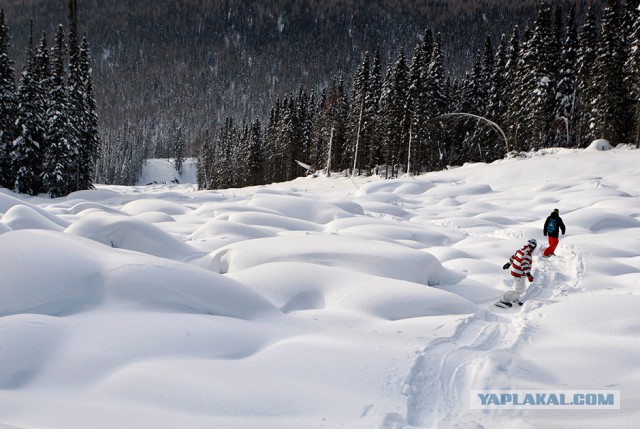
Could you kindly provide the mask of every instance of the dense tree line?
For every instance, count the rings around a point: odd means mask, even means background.
[[[404,172],[432,171],[467,162],[496,160],[513,151],[526,151],[549,147],[584,147],[598,137],[615,143],[638,142],[640,120],[638,116],[640,79],[640,0],[609,0],[600,15],[590,6],[579,27],[575,7],[566,10],[559,4],[539,3],[536,19],[522,30],[517,26],[494,47],[489,36],[476,54],[472,68],[460,79],[448,73],[443,60],[442,35],[427,29],[409,57],[402,46],[383,72],[379,52],[364,56],[347,89],[342,79],[336,79],[316,96],[313,91],[302,90],[275,101],[267,125],[235,125],[231,119],[205,141],[200,154],[200,187],[215,188],[289,180],[306,173],[300,165],[310,165],[314,168],[363,174],[379,173],[389,177]],[[489,123],[499,124],[505,134],[506,140]]]
[[[186,143],[184,156],[193,156],[209,136],[225,125],[226,118],[231,117],[239,128],[258,119],[266,127],[274,98],[279,95],[295,93],[301,85],[309,93],[313,91],[318,102],[323,89],[331,86],[331,76],[342,76],[349,91],[352,85],[352,71],[358,67],[365,51],[379,47],[384,75],[391,51],[397,56],[397,46],[413,46],[422,36],[426,26],[441,34],[443,55],[449,76],[462,77],[477,49],[492,32],[507,32],[514,23],[522,24],[535,17],[538,0],[304,0],[187,0],[79,0],[79,15],[92,40],[93,72],[103,147],[97,170],[97,180],[101,183],[134,184],[145,159],[151,157],[174,157],[175,142],[181,137]],[[13,39],[17,46],[27,45],[29,18],[34,18],[35,34],[56,32],[51,23],[64,22],[65,0],[22,0],[4,3],[5,13],[12,25]],[[574,5],[581,17],[590,1],[598,3],[602,0],[561,0],[564,6]],[[13,51],[16,64],[26,64],[26,54],[23,50]],[[407,49],[407,61],[413,55]]]
[[[10,38],[3,11],[0,11],[0,186],[22,193],[33,195],[45,193],[52,197],[64,196],[74,191],[93,188],[95,166],[100,145],[93,85],[91,80],[89,46],[86,38],[78,40],[76,5],[75,0],[69,2],[70,18],[70,28],[67,36],[61,24],[57,29],[52,48],[48,46],[47,34],[43,33],[37,45],[31,38],[28,48],[28,60],[16,88],[15,74],[9,53]]]

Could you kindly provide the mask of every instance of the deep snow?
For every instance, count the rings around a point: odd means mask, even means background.
[[[241,189],[198,191],[191,183],[173,184],[167,161],[149,162],[142,182],[157,184],[129,187],[105,186],[57,199],[21,196],[0,189],[0,427],[39,428],[330,428],[337,427],[540,428],[628,428],[640,419],[640,322],[638,285],[640,280],[640,151],[625,147],[611,150],[599,141],[586,150],[553,149],[488,164],[472,164],[442,172],[390,180],[376,178],[306,177],[287,183]],[[524,410],[481,411],[468,409],[470,389],[613,389],[621,391],[621,410]],[[553,259],[542,259],[540,245],[534,257],[534,282],[528,287],[523,308],[502,310],[490,305],[511,286],[508,273],[500,267],[530,237],[543,244],[542,223],[555,207],[568,226]]]

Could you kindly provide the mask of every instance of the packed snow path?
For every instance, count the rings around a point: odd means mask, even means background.
[[[469,405],[469,394],[470,390],[501,389],[514,389],[510,374],[517,361],[519,345],[528,342],[530,325],[529,318],[531,311],[543,305],[551,305],[579,288],[584,269],[584,261],[572,248],[558,248],[555,257],[547,259],[539,256],[534,257],[534,270],[535,282],[529,286],[523,298],[525,304],[520,308],[503,309],[495,308],[491,302],[484,308],[461,321],[453,335],[432,341],[418,358],[406,382],[405,393],[408,397],[406,423],[414,427],[436,428],[458,427],[459,421],[468,421]]]

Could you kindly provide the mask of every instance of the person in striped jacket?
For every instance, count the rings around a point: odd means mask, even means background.
[[[525,279],[532,283],[534,279],[531,273],[532,263],[532,254],[537,246],[537,241],[531,238],[524,246],[513,254],[508,262],[503,267],[504,270],[511,268],[511,273],[514,283],[514,290],[506,292],[503,297],[496,305],[502,307],[510,307],[516,302],[519,306],[524,304],[519,300],[526,288]]]

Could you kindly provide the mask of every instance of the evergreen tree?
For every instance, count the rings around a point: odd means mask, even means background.
[[[425,79],[423,77],[423,62],[421,45],[416,45],[408,73],[409,85],[407,92],[407,114],[409,117],[409,126],[411,151],[408,155],[407,166],[408,172],[415,172],[417,169],[417,156],[416,143],[422,139],[424,132],[420,132],[424,123],[428,118],[428,113],[426,107],[426,96]]]
[[[182,176],[185,158],[186,142],[183,133],[183,125],[174,125],[175,133],[173,149],[174,167],[178,174]]]
[[[423,114],[422,123],[425,124],[430,120],[448,112],[450,107],[450,97],[448,93],[447,80],[445,73],[442,46],[442,37],[441,33],[437,33],[434,40],[431,56],[425,81],[426,91],[426,101],[427,109]],[[423,130],[427,132],[425,136],[418,134],[421,143],[420,148],[425,149],[418,154],[422,164],[429,170],[434,170],[444,168],[442,154],[446,151],[444,139],[445,136],[440,126],[436,124]]]
[[[437,33],[435,38],[428,68],[428,72],[426,80],[428,104],[428,110],[427,114],[430,118],[442,115],[448,111],[449,105],[449,98],[447,88],[447,81],[444,66],[444,57],[442,47],[442,37],[441,33]]]
[[[636,147],[640,147],[640,14],[637,14],[630,43],[629,52],[626,67],[626,85],[629,90],[629,96],[633,113],[632,120],[629,128],[631,133],[630,139],[636,144]]]
[[[485,41],[483,54],[482,59],[482,65],[481,84],[483,87],[482,92],[486,94],[487,106],[488,108],[489,100],[489,96],[491,88],[491,79],[493,75],[494,71],[494,54],[493,45],[490,37],[488,35]],[[485,107],[485,114],[487,110]]]
[[[265,177],[266,183],[270,183],[279,180],[276,173],[276,168],[277,160],[276,141],[280,119],[280,100],[276,99],[275,105],[272,107],[267,125],[265,140]]]
[[[18,129],[18,135],[13,144],[12,161],[16,175],[15,184],[15,192],[37,195],[42,189],[42,172],[43,156],[47,149],[45,138],[45,131],[47,127],[47,98],[49,94],[50,78],[50,70],[49,59],[47,51],[46,34],[43,34],[41,42],[34,55],[30,59],[26,69],[23,73],[18,90],[18,118],[16,122]]]
[[[78,34],[77,9],[77,0],[69,0],[69,30],[68,39],[69,61],[68,90],[69,116],[71,120],[71,127],[73,134],[69,136],[69,143],[73,152],[73,157],[72,164],[75,168],[70,172],[69,183],[69,190],[72,191],[83,189],[81,182],[81,170],[84,160],[81,159],[81,154],[82,146],[81,139],[82,130],[84,126],[83,122],[87,109],[81,68],[80,49]]]
[[[578,51],[576,67],[576,94],[574,100],[574,116],[576,124],[576,142],[581,147],[586,147],[595,137],[593,131],[590,127],[590,107],[592,102],[595,98],[598,91],[593,81],[594,69],[594,65],[596,61],[596,50],[598,39],[596,16],[593,6],[590,6],[587,11],[586,17],[579,35],[578,42]]]
[[[366,52],[363,60],[356,72],[351,93],[351,102],[349,105],[349,111],[347,119],[347,140],[351,159],[353,159],[353,165],[357,169],[362,169],[366,154],[368,150],[368,142],[363,139],[363,132],[367,127],[366,123],[368,114],[365,110],[369,89],[369,75],[370,71],[369,56]]]
[[[502,122],[506,110],[505,105],[505,97],[507,86],[506,77],[507,55],[508,47],[506,37],[503,33],[497,48],[494,60],[493,72],[490,78],[490,82],[487,112],[487,116],[491,119],[498,122]]]
[[[562,51],[558,87],[556,97],[556,110],[555,117],[563,121],[571,130],[575,130],[576,126],[576,120],[574,104],[577,91],[577,71],[576,66],[578,54],[578,41],[575,11],[575,7],[571,7],[567,25],[567,29]],[[569,140],[565,137],[557,141],[560,146],[570,146],[574,143],[569,135]]]
[[[491,85],[489,93],[489,102],[487,112],[487,117],[498,124],[502,127],[506,124],[508,83],[507,78],[508,74],[507,69],[507,61],[508,46],[506,36],[502,35],[500,42],[496,51],[494,65],[493,74],[491,77]],[[498,145],[494,143],[491,152],[495,153],[496,157],[504,155],[504,145]]]
[[[17,96],[15,86],[15,82],[13,64],[9,56],[10,39],[8,27],[5,24],[4,12],[0,9],[0,187],[13,188],[15,183],[15,176],[11,160],[12,144],[17,135],[16,123],[17,115]]]
[[[249,171],[249,181],[251,185],[259,185],[264,183],[263,175],[264,165],[264,150],[263,148],[261,124],[259,120],[255,120],[251,126],[249,132],[249,161],[248,165]]]
[[[620,7],[617,0],[609,0],[605,8],[602,20],[602,34],[598,48],[592,84],[599,88],[592,104],[590,127],[594,129],[596,138],[604,138],[615,144],[623,141],[627,133],[626,125],[628,124],[627,114],[628,98],[628,93],[624,83],[624,68],[626,61],[624,38],[620,31],[622,22],[620,14]]]
[[[520,91],[519,84],[520,73],[518,67],[521,60],[521,53],[519,27],[515,26],[511,34],[506,57],[505,74],[505,92],[504,97],[505,109],[502,126],[510,141],[512,142],[511,149],[519,150],[518,144],[517,133],[519,125],[519,121],[517,116]],[[515,142],[516,147],[512,146]]]
[[[95,175],[95,167],[100,154],[101,142],[99,131],[96,100],[91,73],[91,61],[87,36],[85,34],[80,49],[80,58],[79,67],[82,92],[81,105],[83,109],[80,112],[81,116],[78,121],[80,128],[75,129],[77,139],[78,147],[76,151],[78,160],[78,187],[82,190],[93,189],[93,182]]]
[[[477,52],[471,73],[466,76],[462,88],[462,94],[461,107],[463,112],[466,113],[482,116],[485,114],[488,102],[488,95],[485,90],[486,90],[483,79],[482,57]]]
[[[210,178],[212,177],[212,172],[211,170],[213,163],[214,156],[213,151],[213,144],[209,130],[206,130],[203,139],[202,145],[198,153],[197,174],[198,189],[213,189]]]
[[[424,68],[422,71],[425,76],[428,74],[428,70],[431,57],[432,59],[433,53],[434,37],[431,28],[426,28],[424,32],[423,39],[421,45],[421,56],[424,60],[423,64]]]
[[[404,48],[401,48],[396,62],[393,67],[389,67],[383,86],[380,102],[380,122],[384,161],[386,168],[385,177],[394,177],[397,172],[395,168],[396,163],[406,155],[406,145],[408,134],[408,124],[406,112],[406,103],[408,87],[408,73],[405,59]]]
[[[233,169],[235,172],[235,180],[233,184],[234,187],[245,187],[250,185],[250,169],[249,165],[250,159],[250,146],[249,127],[246,123],[242,123],[241,129],[234,158],[232,161],[233,165]]]
[[[365,164],[368,170],[371,171],[382,162],[382,139],[380,133],[379,122],[379,110],[382,93],[381,61],[379,48],[377,48],[374,54],[368,85],[369,90],[365,102],[365,113],[368,120],[366,123],[365,134],[366,147],[364,150],[365,154]]]
[[[557,3],[554,12],[554,17],[552,27],[550,28],[551,32],[548,39],[547,52],[548,50],[546,67],[548,75],[551,81],[557,83],[561,80],[562,58],[565,35],[565,31],[564,14],[563,9],[560,3]]]
[[[72,135],[68,113],[67,97],[65,84],[64,55],[64,32],[62,26],[59,26],[55,39],[55,44],[52,53],[51,81],[50,85],[51,89],[48,98],[46,115],[47,123],[44,138],[46,142],[46,151],[43,155],[42,178],[43,190],[52,198],[63,196],[69,194],[68,181],[71,165],[69,160],[73,159],[69,142],[69,136]]]
[[[553,43],[551,20],[551,11],[543,0],[539,7],[538,15],[529,45],[533,58],[531,75],[534,79],[533,84],[533,91],[530,95],[532,103],[528,115],[523,118],[525,125],[524,129],[529,149],[536,149],[551,145],[553,140],[551,125],[554,119],[555,93],[557,83],[554,79],[556,74],[555,67],[552,63],[557,55],[558,48],[550,49]]]

